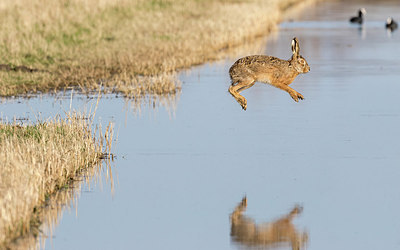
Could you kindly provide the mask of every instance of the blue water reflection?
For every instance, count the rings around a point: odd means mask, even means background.
[[[294,224],[306,229],[309,234],[308,249],[398,249],[400,242],[400,222],[397,218],[400,201],[399,181],[400,175],[400,100],[400,36],[395,30],[389,38],[383,26],[388,14],[400,13],[400,6],[394,1],[364,2],[333,1],[312,6],[292,18],[295,22],[284,22],[279,30],[268,39],[264,53],[286,59],[291,56],[290,41],[295,36],[300,39],[301,53],[307,60],[312,69],[310,73],[297,77],[291,85],[306,97],[301,103],[295,103],[286,92],[260,83],[242,92],[248,102],[248,110],[244,112],[227,91],[230,83],[228,69],[235,59],[197,67],[181,74],[180,79],[183,83],[181,96],[174,102],[176,107],[167,109],[162,106],[156,112],[144,106],[139,116],[122,98],[102,98],[97,109],[96,119],[103,123],[114,122],[118,138],[114,152],[117,156],[115,195],[111,196],[109,188],[96,186],[94,192],[82,193],[78,203],[77,213],[65,211],[61,223],[55,230],[53,239],[46,242],[47,249],[229,249],[238,247],[231,243],[229,215],[244,194],[252,200],[246,214],[255,220],[271,220],[286,213],[297,203],[304,205],[303,215],[294,220]],[[38,114],[43,117],[70,109],[70,97],[56,101],[52,98],[39,99],[8,101],[0,106],[4,117],[20,117],[34,119]],[[353,26],[343,22],[357,10],[361,4],[368,10],[368,16],[362,32]],[[77,108],[91,107],[95,101],[74,95],[71,106]]]

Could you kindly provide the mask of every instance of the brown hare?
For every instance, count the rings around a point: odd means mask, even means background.
[[[244,246],[264,248],[270,249],[272,247],[277,247],[290,244],[293,250],[300,250],[308,243],[308,234],[304,231],[299,231],[292,222],[293,219],[302,212],[302,207],[297,205],[288,213],[273,221],[265,223],[257,223],[251,218],[243,214],[247,207],[247,199],[245,196],[230,215],[231,227],[231,238],[233,242],[238,243]]]
[[[288,60],[283,60],[275,57],[264,55],[257,55],[247,56],[239,59],[233,64],[229,70],[230,77],[232,82],[231,86],[229,87],[229,91],[242,107],[245,111],[247,108],[247,102],[245,98],[239,94],[240,92],[253,86],[257,81],[270,84],[276,87],[288,92],[293,99],[298,103],[298,99],[305,99],[302,95],[287,85],[292,83],[296,76],[302,73],[306,73],[310,71],[310,68],[307,62],[300,54],[299,42],[295,36],[292,41],[291,45],[293,56]]]

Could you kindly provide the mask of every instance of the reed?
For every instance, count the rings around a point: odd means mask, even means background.
[[[15,123],[0,122],[0,245],[1,249],[6,248],[17,238],[27,234],[37,235],[39,226],[41,222],[37,215],[41,210],[48,198],[58,190],[68,188],[71,180],[75,179],[80,171],[94,166],[100,163],[104,151],[109,152],[111,146],[113,131],[110,124],[103,135],[100,127],[92,128],[92,118],[87,118],[83,114],[72,112],[64,120],[59,116],[51,120],[29,125],[19,125]]]
[[[155,95],[164,94],[173,95],[180,90],[181,85],[174,74],[177,70],[224,57],[232,48],[266,34],[272,29],[280,19],[283,11],[295,4],[306,0],[106,0],[96,0],[2,0],[0,6],[0,96],[8,96],[34,92],[45,92],[61,90],[66,87],[73,86],[83,91],[97,90],[101,85],[106,92],[117,92],[132,98],[139,98],[145,94]]]

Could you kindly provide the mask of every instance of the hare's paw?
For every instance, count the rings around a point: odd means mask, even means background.
[[[242,107],[243,110],[246,110],[247,108],[247,100],[246,99],[242,97],[242,98],[237,99],[237,100]]]
[[[295,91],[294,91],[289,93],[291,97],[292,97],[294,101],[298,102],[300,98],[302,100],[305,98],[302,96],[303,95]]]

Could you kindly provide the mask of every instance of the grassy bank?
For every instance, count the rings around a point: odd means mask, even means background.
[[[91,127],[90,120],[78,114],[70,114],[67,119],[56,118],[47,122],[42,122],[32,125],[21,125],[5,123],[0,123],[0,217],[0,249],[6,248],[17,238],[26,234],[37,235],[39,226],[41,222],[38,215],[49,196],[61,189],[67,187],[69,182],[76,177],[77,173],[83,169],[93,166],[99,163],[102,156],[102,150],[109,150],[112,137],[112,130],[110,126],[104,135],[98,134],[96,139]]]
[[[0,6],[0,95],[5,96],[21,94],[29,92],[46,92],[71,86],[75,86],[84,91],[98,88],[100,83],[110,91],[119,92],[129,97],[141,97],[147,94],[173,94],[181,88],[174,74],[177,70],[220,58],[225,55],[231,48],[265,34],[278,22],[283,11],[290,6],[303,0],[122,0],[63,0],[59,1],[45,0],[2,0]]]

